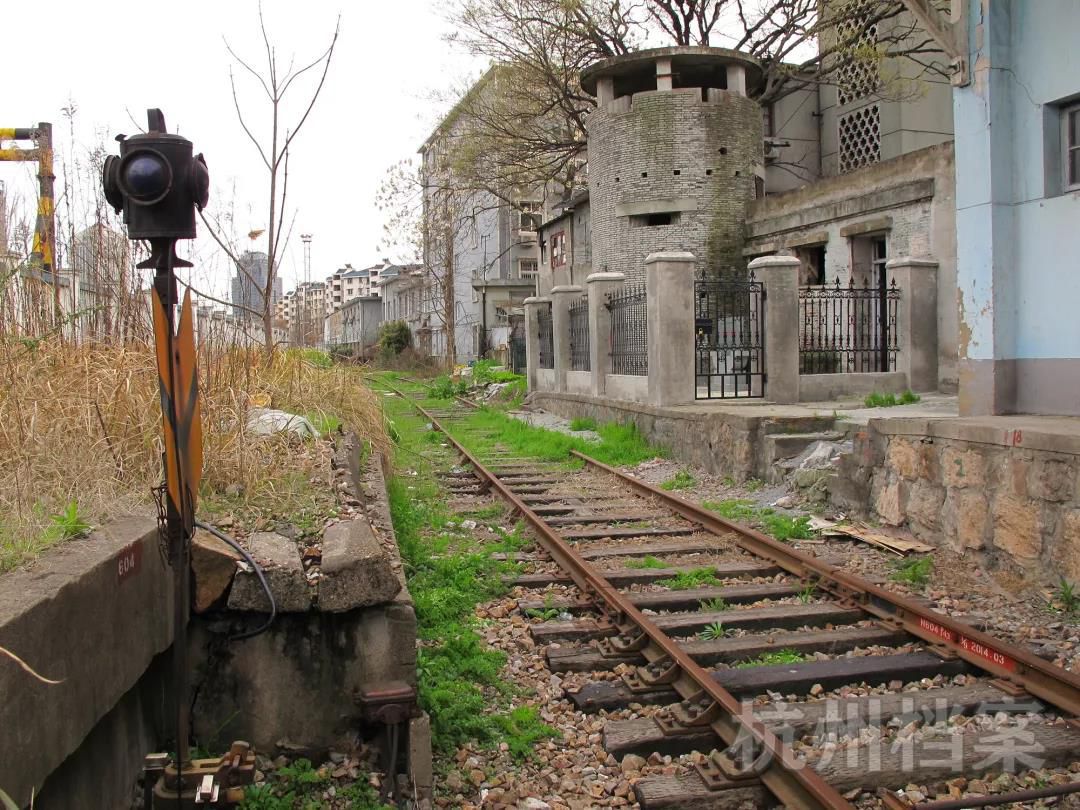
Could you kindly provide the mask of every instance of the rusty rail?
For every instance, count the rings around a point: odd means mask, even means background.
[[[734,534],[736,543],[748,552],[774,563],[793,575],[811,581],[840,600],[850,602],[871,615],[967,662],[1009,683],[1073,716],[1080,714],[1080,676],[1045,661],[1027,651],[1002,642],[966,624],[871,583],[748,527],[731,522],[696,504],[631,476],[577,451],[570,452],[590,465],[613,475],[642,494],[661,499],[670,509],[715,533]]]
[[[603,577],[567,542],[443,427],[433,415],[398,389],[384,382],[386,386],[411,402],[474,468],[478,476],[513,506],[535,530],[539,542],[559,566],[568,574],[583,593],[591,594],[610,620],[647,660],[657,676],[644,681],[646,686],[666,685],[675,690],[694,711],[691,721],[703,728],[708,725],[729,746],[739,745],[754,754],[751,766],[737,775],[737,764],[721,756],[717,762],[727,762],[734,769],[725,774],[729,780],[758,778],[783,806],[797,810],[824,808],[831,810],[851,810],[852,805],[768,729],[751,710],[722,687],[669,637]]]

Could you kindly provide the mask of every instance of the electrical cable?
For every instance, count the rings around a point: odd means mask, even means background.
[[[208,532],[237,551],[253,569],[270,603],[270,615],[266,622],[254,630],[230,636],[227,640],[232,641],[242,640],[256,636],[266,631],[271,625],[275,619],[277,610],[274,598],[262,569],[242,546],[234,540],[217,529],[196,519],[195,526]]]

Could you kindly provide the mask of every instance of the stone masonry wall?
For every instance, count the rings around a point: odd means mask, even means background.
[[[760,107],[752,100],[734,93],[710,89],[708,101],[703,101],[701,88],[635,93],[627,110],[615,105],[595,110],[588,119],[590,204],[593,271],[624,272],[630,281],[643,281],[645,256],[658,251],[690,251],[698,258],[701,268],[745,267],[742,251],[747,206],[754,197],[754,167],[762,163],[762,123]],[[698,210],[681,211],[678,224],[631,227],[629,216],[616,214],[616,205],[694,198]]]
[[[908,526],[917,539],[973,555],[993,569],[1018,568],[1026,577],[1053,582],[1061,575],[1080,582],[1080,453],[1053,450],[930,435],[898,435],[880,431],[872,421],[869,428],[856,434],[854,452],[843,460],[840,475],[830,488],[834,502],[847,508],[868,511],[885,525]]]

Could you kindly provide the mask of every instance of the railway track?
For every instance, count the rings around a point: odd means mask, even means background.
[[[424,408],[412,394],[394,388],[443,434],[467,464],[444,475],[444,487],[457,496],[495,494],[509,503],[531,528],[536,549],[512,555],[526,568],[514,583],[538,593],[518,601],[518,609],[535,620],[530,629],[552,672],[580,674],[584,682],[567,695],[582,712],[610,712],[637,706],[639,716],[605,723],[603,745],[615,757],[700,753],[693,772],[644,778],[633,786],[642,809],[739,807],[842,808],[871,805],[929,810],[1022,803],[1080,792],[1080,782],[1047,785],[1034,790],[914,804],[901,791],[907,784],[948,783],[955,786],[998,773],[1064,766],[1080,759],[1080,677],[990,635],[791,547],[576,452],[583,466],[574,470],[501,452],[474,453],[465,415],[476,406],[460,398],[436,409]]]

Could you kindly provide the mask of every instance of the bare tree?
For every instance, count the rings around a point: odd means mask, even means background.
[[[295,58],[290,58],[286,66],[280,63],[276,47],[267,31],[260,2],[258,13],[260,31],[265,50],[263,70],[256,69],[251,62],[241,58],[226,40],[225,48],[246,75],[258,85],[269,107],[271,122],[269,130],[260,137],[255,134],[241,105],[236,75],[231,67],[229,77],[235,110],[242,129],[255,148],[268,174],[269,183],[267,205],[267,270],[265,280],[257,277],[242,265],[234,242],[225,235],[226,230],[220,220],[203,217],[213,238],[229,257],[238,272],[248,283],[257,287],[261,294],[261,309],[257,310],[241,304],[242,309],[261,318],[263,323],[264,343],[267,353],[274,347],[273,327],[274,313],[273,290],[280,260],[288,243],[295,215],[287,217],[287,199],[290,147],[306,122],[324,86],[340,30],[339,16],[328,46],[317,58],[297,68]],[[317,72],[318,79],[297,120],[290,126],[283,121],[283,104],[294,83],[310,71]],[[212,296],[200,293],[204,297],[214,300]]]

